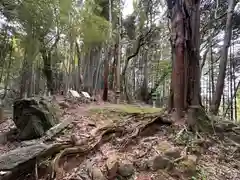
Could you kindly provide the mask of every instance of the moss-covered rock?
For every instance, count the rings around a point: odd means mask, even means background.
[[[108,173],[108,178],[111,179],[115,178],[117,176],[117,172],[119,167],[119,157],[115,154],[113,154],[109,156],[106,162],[106,166]]]
[[[181,150],[179,148],[175,147],[167,141],[162,141],[164,142],[159,143],[156,149],[158,152],[158,153],[162,154],[166,157],[172,160],[179,158],[181,155]]]
[[[164,169],[170,166],[171,165],[171,161],[167,158],[161,155],[158,155],[154,157],[150,160],[149,161],[148,166],[151,170],[155,171],[160,169]]]
[[[125,115],[134,114],[148,114],[162,112],[162,109],[160,108],[144,107],[132,105],[115,105],[113,106],[106,107],[100,108],[94,108],[90,109],[90,113],[107,114],[105,115],[109,114],[114,113],[125,116]]]
[[[91,172],[92,180],[106,180],[106,179],[102,172],[99,168],[95,167],[93,167],[91,171],[93,172]]]
[[[186,119],[187,121],[188,126],[191,130],[195,132],[199,131],[206,132],[213,132],[212,123],[211,119],[209,117],[206,112],[204,108],[197,106],[190,106],[188,110]]]
[[[197,170],[197,163],[198,157],[195,155],[188,155],[185,159],[178,164],[178,170],[185,175],[190,177],[191,176],[195,175]]]
[[[57,117],[57,110],[53,103],[52,102],[43,98],[39,98],[35,97],[33,98],[21,99],[17,100],[14,102],[13,113],[13,120],[15,124],[19,131],[19,138],[23,140],[28,140],[36,138],[43,136],[46,131],[58,123],[59,121]]]
[[[174,147],[167,141],[163,141],[159,143],[156,149],[159,153],[164,153],[168,150]]]
[[[121,161],[119,164],[118,172],[121,176],[125,177],[129,177],[129,176],[133,175],[134,171],[134,167],[132,163],[127,161]]]

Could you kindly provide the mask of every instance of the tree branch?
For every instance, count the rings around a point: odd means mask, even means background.
[[[131,55],[127,57],[126,63],[123,70],[122,75],[125,75],[126,70],[128,66],[130,60],[136,56],[137,56],[139,52],[141,47],[146,44],[146,41],[151,37],[152,33],[157,29],[154,28],[155,29],[150,28],[152,29],[148,29],[150,30],[144,35],[141,34],[139,37],[137,44],[137,48],[136,48],[134,53]]]

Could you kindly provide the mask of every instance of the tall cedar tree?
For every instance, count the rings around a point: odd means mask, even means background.
[[[169,17],[171,21],[172,38],[171,36],[173,59],[173,68],[172,72],[169,109],[176,111],[176,119],[180,119],[184,116],[184,111],[188,110],[192,106],[201,106],[200,87],[200,69],[199,62],[200,58],[199,51],[200,31],[199,33],[200,25],[200,0],[168,0]]]
[[[236,0],[229,0],[228,3],[228,9],[227,14],[226,27],[224,37],[224,43],[222,47],[220,64],[219,65],[219,73],[217,78],[217,82],[215,91],[211,105],[211,111],[213,114],[217,114],[218,113],[222,95],[223,95],[224,83],[224,82],[226,75],[226,71],[228,56],[228,50],[231,42],[232,32],[232,21],[234,8],[236,4]]]

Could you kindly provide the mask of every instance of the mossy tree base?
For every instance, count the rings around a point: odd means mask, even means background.
[[[213,131],[213,127],[211,119],[208,116],[206,112],[203,107],[199,106],[190,106],[187,113],[186,118],[187,125],[189,128],[191,130],[195,132],[211,132]]]

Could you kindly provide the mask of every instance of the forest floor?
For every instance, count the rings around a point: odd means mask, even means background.
[[[90,142],[90,137],[101,134],[100,140],[96,143],[92,149],[87,152],[69,154],[61,158],[57,168],[60,169],[55,177],[58,180],[102,180],[106,179],[127,180],[184,180],[188,179],[195,180],[240,180],[240,146],[236,143],[231,143],[222,137],[202,133],[197,136],[183,128],[183,126],[177,126],[169,123],[171,118],[160,109],[137,105],[117,105],[100,103],[96,104],[70,104],[62,109],[61,119],[72,119],[72,123],[62,132],[51,140],[55,142],[61,142],[74,141],[75,146],[84,146],[86,140]],[[53,157],[38,163],[38,179],[44,180],[49,179],[52,171],[49,165]],[[16,148],[23,146],[22,142],[8,142],[0,146],[0,154],[4,153]],[[10,117],[9,119],[0,125],[0,132],[6,132],[15,126]],[[31,179],[36,179],[33,172],[33,176],[25,177],[19,177],[20,180]]]

